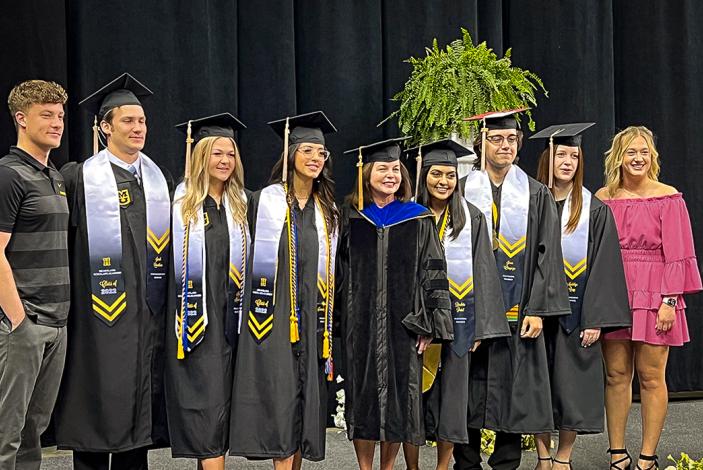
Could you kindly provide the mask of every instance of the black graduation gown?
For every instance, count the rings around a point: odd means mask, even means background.
[[[82,163],[70,162],[60,170],[65,179],[71,214],[69,237],[72,300],[68,322],[68,344],[65,368],[55,411],[56,442],[59,448],[90,452],[120,452],[147,446],[168,446],[163,389],[165,311],[152,312],[146,303],[146,205],[144,191],[130,172],[112,164],[118,189],[129,189],[132,201],[128,207],[121,207],[122,262],[128,307],[119,320],[110,328],[93,314],[91,303],[91,287]],[[171,190],[172,182],[170,174],[162,169]]]
[[[592,195],[590,208],[586,287],[584,293],[579,327],[568,335],[557,318],[546,319],[544,332],[550,371],[552,400],[555,429],[575,431],[582,433],[601,433],[604,428],[604,374],[600,340],[587,348],[581,346],[580,331],[589,328],[602,328],[601,335],[612,329],[631,327],[631,316],[617,230],[611,210],[596,197]],[[564,201],[559,201],[558,205],[560,216],[564,206]]]
[[[470,380],[469,375],[472,353],[459,357],[452,349],[449,343],[444,343],[442,347],[441,366],[432,387],[423,396],[425,411],[426,435],[428,440],[468,444],[468,419]],[[505,313],[500,281],[495,265],[495,260],[491,246],[491,240],[483,214],[474,205],[467,203],[469,211],[464,229],[472,231],[472,245],[475,315],[475,340],[488,340],[492,338],[511,336]]]
[[[485,428],[503,432],[531,434],[550,431],[554,428],[549,387],[549,372],[544,337],[543,333],[536,339],[520,338],[520,327],[525,315],[545,317],[570,314],[570,307],[567,292],[561,287],[566,285],[560,241],[560,222],[553,197],[546,186],[528,176],[530,195],[523,282],[518,321],[510,325],[511,337],[489,340],[472,355],[469,427],[474,429]]]
[[[203,340],[190,352],[186,352],[184,360],[177,359],[177,339],[175,333],[175,316],[180,307],[177,296],[182,286],[175,279],[172,268],[169,279],[169,304],[166,322],[166,357],[165,392],[172,457],[210,458],[224,455],[228,448],[232,382],[233,378],[233,349],[225,337],[225,320],[227,312],[227,296],[229,265],[229,233],[225,206],[221,204],[219,208],[214,200],[208,196],[203,205],[210,223],[204,227],[206,251],[206,299],[208,310],[208,323]]]
[[[300,341],[294,344],[290,342],[289,254],[286,227],[282,228],[278,254],[278,266],[275,291],[275,306],[272,333],[258,345],[243,323],[236,356],[230,429],[230,454],[254,458],[285,458],[300,450],[303,458],[314,461],[324,460],[325,450],[326,406],[327,384],[320,347],[316,308],[317,292],[318,241],[313,198],[310,198],[302,211],[295,205],[295,221],[299,240],[298,263],[298,301],[300,305]],[[248,215],[252,240],[256,238],[256,221],[261,191],[253,193],[249,200]],[[251,255],[247,272],[243,310],[248,313],[251,291],[251,266],[254,259]]]
[[[425,442],[424,418],[422,404],[422,356],[417,354],[416,343],[418,335],[430,336],[442,340],[454,339],[445,262],[432,214],[426,210],[422,215],[385,228],[378,228],[356,210],[345,205],[337,261],[338,296],[335,305],[335,315],[340,321],[344,358],[345,415],[349,439],[361,439],[391,442],[407,442],[419,445]]]

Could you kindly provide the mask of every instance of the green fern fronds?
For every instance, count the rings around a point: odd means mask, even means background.
[[[421,58],[411,57],[404,61],[412,65],[412,71],[403,89],[394,96],[393,100],[399,102],[399,108],[382,122],[396,117],[400,131],[410,137],[409,145],[432,141],[455,132],[464,139],[469,139],[478,130],[479,122],[462,122],[463,118],[489,111],[537,106],[537,93],[548,94],[541,79],[532,72],[512,66],[510,48],[501,59],[483,42],[475,46],[468,30],[462,28],[462,37],[441,49],[436,38],[425,50],[426,56]],[[534,130],[535,125],[530,110],[526,114],[529,129]]]

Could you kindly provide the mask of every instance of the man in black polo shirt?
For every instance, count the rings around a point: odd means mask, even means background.
[[[41,461],[40,435],[47,427],[56,398],[63,370],[66,347],[66,324],[70,298],[67,235],[69,216],[63,177],[48,159],[51,149],[59,147],[64,127],[64,105],[67,99],[66,92],[57,83],[32,80],[17,85],[10,93],[8,103],[18,134],[18,142],[0,162],[0,411],[0,469],[39,469]]]

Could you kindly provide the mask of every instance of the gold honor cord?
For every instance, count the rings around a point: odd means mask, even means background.
[[[358,160],[356,165],[357,167],[358,195],[357,208],[360,213],[364,209],[363,186],[363,161],[362,148],[364,147],[359,147]]]
[[[441,243],[444,244],[445,234],[449,219],[449,211],[448,204],[445,208],[439,230],[439,238]]]
[[[183,332],[185,327],[187,303],[187,278],[186,274],[187,270],[187,264],[190,224],[189,221],[185,228],[183,247],[183,264],[181,276],[182,277],[181,298],[179,321],[177,349],[177,359],[181,360],[185,358],[185,348],[183,342]],[[190,219],[189,215],[187,214],[186,220]]]
[[[288,237],[289,265],[289,284],[290,306],[290,342],[295,343],[300,341],[298,320],[296,311],[297,307],[297,269],[296,265],[297,259],[296,244],[293,235],[294,231],[291,220],[291,209],[289,205],[286,212],[286,222]],[[284,187],[288,185],[284,184]]]
[[[327,359],[332,357],[332,337],[331,333],[334,291],[334,283],[332,271],[331,260],[332,249],[331,248],[331,238],[329,234],[328,224],[320,203],[318,197],[315,195],[315,202],[321,212],[325,237],[326,253],[326,288],[324,294],[325,318],[323,340],[323,358]]]
[[[99,149],[99,145],[98,128],[97,116],[94,116],[94,122],[92,127],[93,135],[93,155],[97,154]]]

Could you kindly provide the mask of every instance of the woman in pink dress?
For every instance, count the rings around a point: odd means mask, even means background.
[[[636,468],[645,470],[658,468],[656,449],[666,417],[668,400],[665,373],[669,347],[680,346],[689,341],[683,295],[697,292],[702,289],[688,212],[682,196],[675,188],[657,181],[660,167],[652,132],[643,126],[631,126],[615,135],[610,149],[606,152],[605,165],[606,185],[595,194],[612,209],[617,225],[632,313],[632,327],[606,334],[603,349],[607,374],[605,400],[612,469],[621,470],[630,469],[633,460],[625,448],[625,430],[632,399],[631,392],[633,369],[637,372],[640,385],[643,428],[642,445]]]

